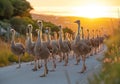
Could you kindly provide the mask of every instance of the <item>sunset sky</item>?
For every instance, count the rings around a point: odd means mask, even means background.
[[[118,7],[120,11],[120,0],[26,0],[28,1],[32,4],[30,5],[35,9],[30,12],[32,12],[40,14],[58,15],[63,16],[78,16],[91,18],[102,17],[113,17],[118,18]]]

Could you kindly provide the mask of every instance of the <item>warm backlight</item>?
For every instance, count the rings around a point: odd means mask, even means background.
[[[89,4],[84,6],[78,7],[73,8],[74,13],[72,14],[75,16],[81,16],[90,18],[94,18],[103,17],[107,14],[106,9],[106,7],[96,4]]]

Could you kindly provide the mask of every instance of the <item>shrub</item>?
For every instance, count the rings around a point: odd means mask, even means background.
[[[89,83],[92,84],[120,84],[120,31],[118,28],[116,31],[115,29],[113,36],[110,37],[106,42],[106,44],[108,48],[107,52],[104,54],[103,65],[101,72],[100,71],[99,75],[95,76],[94,79],[95,80],[89,80]]]

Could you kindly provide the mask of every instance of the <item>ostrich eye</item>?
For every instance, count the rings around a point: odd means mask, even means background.
[[[37,22],[40,24],[41,24],[41,22]]]

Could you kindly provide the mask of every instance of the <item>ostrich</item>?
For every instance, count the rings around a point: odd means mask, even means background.
[[[80,61],[80,57],[78,56],[79,54],[78,53],[78,49],[77,51],[75,46],[79,41],[80,43],[80,21],[78,19],[78,31],[76,37],[75,36],[75,32],[74,35],[74,39],[71,43],[71,48],[73,52],[73,55],[76,55],[76,64],[74,65],[78,65],[78,64]]]
[[[65,57],[65,62],[64,66],[67,66],[68,62],[68,53],[70,52],[70,48],[67,42],[68,41],[63,41],[62,34],[62,29],[60,25],[59,28],[60,29],[59,36],[59,44],[60,50],[63,54],[63,57]],[[65,55],[66,53],[66,57]]]
[[[11,48],[12,53],[18,56],[19,64],[20,65],[16,68],[20,68],[21,66],[20,59],[23,54],[24,56],[25,50],[25,49],[23,45],[24,44],[19,43],[15,43],[14,39],[15,35],[15,30],[13,29],[11,29],[12,35]]]
[[[95,53],[93,54],[97,54],[97,52],[99,48],[98,49],[99,45],[99,39],[98,30],[96,30],[96,38],[94,38],[94,43]]]
[[[78,24],[78,33],[75,40],[74,45],[74,49],[73,49],[77,56],[81,56],[82,58],[83,63],[82,64],[82,68],[81,73],[82,73],[86,70],[86,66],[85,62],[86,56],[90,51],[91,49],[84,41],[80,40],[80,20],[75,20],[77,21],[73,22]]]
[[[55,45],[57,49],[56,49],[53,51],[57,53],[55,54],[58,54],[60,58],[59,61],[60,62],[62,62],[62,53],[59,47],[59,43],[57,37],[58,39],[57,34],[58,33],[54,32],[54,40],[52,40],[53,46],[55,43]],[[58,50],[57,52],[55,51]]]
[[[50,71],[54,71],[56,67],[55,59],[55,55],[57,55],[59,51],[59,46],[57,41],[55,40],[51,40],[50,36],[51,30],[48,26],[47,30],[48,28],[48,33],[47,37],[49,46],[53,47],[52,48],[51,50],[53,63],[53,69]]]
[[[100,53],[101,49],[102,51],[103,46],[104,36],[102,34],[100,30],[99,31],[99,36],[98,34],[99,42],[99,49],[98,47]],[[102,28],[102,30],[103,30],[103,29]]]
[[[46,44],[42,42],[41,35],[42,37],[42,25],[43,27],[42,21],[40,21],[38,20],[37,22],[40,29],[37,30],[38,36],[37,40],[35,44],[34,50],[35,54],[35,56],[39,57],[39,58],[44,60],[44,71],[43,75],[39,76],[41,77],[45,77],[48,73],[47,64],[47,60],[50,55],[50,53],[49,49],[48,49]]]
[[[26,52],[30,55],[34,56],[35,54],[34,55],[34,50],[35,42],[32,41],[32,28],[33,28],[31,24],[28,24],[29,33],[28,31],[27,35],[28,33],[27,37],[26,44]],[[31,64],[32,66],[32,62],[31,60]]]
[[[90,38],[91,44],[93,48],[91,52],[92,52],[91,55],[91,56],[94,55],[95,51],[96,52],[95,48],[96,46],[95,35],[94,31],[95,33],[95,30],[92,30],[92,33],[93,35],[91,39]]]
[[[93,47],[92,44],[90,37],[90,32],[88,28],[87,30],[87,34],[88,34],[86,43],[90,46],[91,46],[91,52],[90,50],[89,56],[91,56]]]
[[[89,31],[90,30],[87,30],[88,34],[88,38],[87,36],[88,39],[84,39],[84,32],[83,27],[81,27],[82,35],[82,41],[86,43],[85,44],[89,46],[90,47],[90,51],[89,49],[88,53],[85,54],[89,54],[90,53],[92,48],[91,43],[89,39],[89,34],[90,36]],[[87,57],[88,57],[88,56],[87,55]]]

